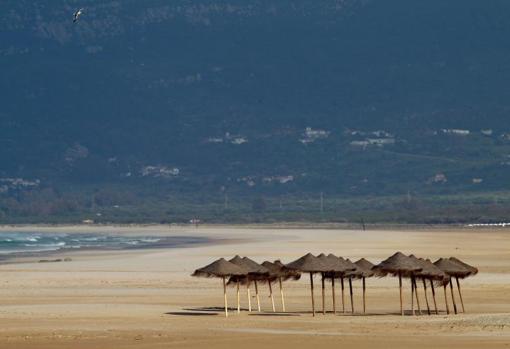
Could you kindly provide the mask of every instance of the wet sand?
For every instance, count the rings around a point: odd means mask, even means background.
[[[298,348],[347,346],[351,348],[510,348],[510,230],[496,229],[365,231],[326,229],[296,229],[219,227],[189,228],[150,226],[146,227],[45,227],[37,231],[84,231],[165,236],[195,236],[221,240],[226,239],[222,243],[166,249],[115,251],[87,251],[55,254],[55,258],[71,257],[73,261],[62,263],[37,263],[35,259],[26,258],[0,267],[0,348],[210,348],[259,348],[263,347]],[[242,311],[238,316],[233,308],[228,320],[222,316],[223,297],[221,281],[217,279],[190,278],[192,271],[219,257],[231,257],[235,253],[249,256],[258,261],[279,259],[288,262],[306,253],[330,252],[356,260],[362,256],[376,263],[398,250],[433,259],[454,255],[480,268],[480,274],[462,282],[464,301],[467,313],[447,316],[444,312],[444,296],[441,289],[437,289],[437,301],[442,314],[432,316],[399,316],[398,280],[394,278],[367,279],[367,315],[361,315],[361,283],[354,280],[355,314],[319,314],[314,318],[310,315],[309,278],[285,283],[287,312],[272,314],[267,286],[260,286],[262,313]],[[406,281],[404,297],[406,311],[410,311],[410,286]],[[321,308],[320,279],[316,277],[316,304]],[[235,288],[228,288],[229,306],[235,307]],[[331,310],[331,289],[326,284],[326,307]],[[247,308],[246,291],[242,288],[241,306]],[[278,290],[275,285],[275,299],[277,310],[281,308]],[[340,288],[337,282],[337,304],[341,309]],[[425,308],[424,292],[420,288],[421,306]]]

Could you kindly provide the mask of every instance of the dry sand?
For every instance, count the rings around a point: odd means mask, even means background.
[[[34,231],[92,231],[154,235],[188,235],[230,240],[206,246],[160,250],[60,253],[55,258],[72,257],[72,262],[52,263],[37,263],[34,257],[0,266],[0,349],[47,348],[256,348],[273,347],[294,349],[316,347],[381,348],[510,348],[510,231],[500,230],[366,231],[323,229],[217,228],[156,227],[107,227],[17,228]],[[398,283],[394,278],[368,279],[367,316],[361,316],[360,281],[354,282],[356,316],[344,314],[311,317],[308,278],[286,284],[288,314],[271,314],[267,286],[260,286],[263,313],[233,313],[225,320],[221,311],[223,298],[220,280],[190,278],[193,270],[221,256],[229,257],[236,253],[250,256],[258,261],[280,258],[286,263],[306,253],[330,252],[354,259],[365,257],[376,263],[398,250],[431,258],[454,255],[480,268],[480,274],[462,283],[467,314],[430,316],[399,316]],[[405,297],[406,309],[410,308],[409,285],[406,281]],[[443,290],[437,290],[439,308],[444,309]],[[229,291],[230,306],[235,306],[235,291],[232,287]],[[326,304],[331,309],[330,289],[328,284]],[[242,306],[246,307],[246,292],[242,289]],[[320,289],[316,289],[316,303],[320,306]],[[280,300],[276,296],[276,307],[280,309]],[[420,288],[422,303],[424,308],[423,292]]]

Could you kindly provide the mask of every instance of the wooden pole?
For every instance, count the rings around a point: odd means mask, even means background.
[[[322,296],[322,312],[324,316],[326,314],[325,309],[325,286],[324,273],[321,273],[321,278]]]
[[[458,277],[456,277],[456,282],[458,290],[459,296],[461,302],[462,308],[462,312],[465,313],[465,310],[462,296],[461,291],[460,285]]]
[[[228,310],[227,299],[226,284],[225,277],[223,277],[223,281],[224,295],[224,301],[225,313],[225,317],[228,317]]]
[[[248,311],[250,312],[252,311],[251,300],[250,282],[251,281],[247,281],[247,290],[248,306]]]
[[[411,277],[411,305],[412,315],[417,315],[415,314],[414,305],[414,281],[412,275]]]
[[[282,306],[282,311],[284,312],[286,311],[285,306],[284,294],[282,284],[282,279],[283,278],[279,277],[279,285],[281,298]]]
[[[400,272],[398,273],[399,281],[400,299],[400,307],[401,315],[404,316],[403,304],[402,289],[402,277]]]
[[[432,292],[434,304],[435,310],[436,315],[438,315],[438,310],[436,301],[435,292],[433,281],[434,280],[430,279],[430,284]]]
[[[450,314],[449,305],[448,306],[447,291],[446,292],[447,285],[445,284],[443,285],[444,291],[445,300],[446,310],[447,314]]]
[[[237,279],[237,312],[239,315],[240,311],[240,288],[239,279]]]
[[[426,301],[427,311],[428,315],[431,315],[431,313],[428,300],[427,291],[427,287],[425,278],[422,278],[423,285],[424,289],[425,301]]]
[[[341,277],[341,292],[342,298],[341,296],[342,302],[342,313],[345,313],[345,300],[344,283],[344,279],[345,278]]]
[[[456,304],[453,290],[453,285],[451,277],[450,279],[450,283],[449,281],[451,293],[453,306],[454,308],[454,313],[457,314],[458,312],[457,313],[457,308]]]
[[[366,311],[366,290],[365,277],[363,277],[362,280],[363,297],[363,312],[365,315]]]
[[[349,276],[349,285],[350,293],[351,309],[351,314],[354,314],[354,310],[353,297],[352,280],[352,278],[353,277]]]
[[[271,282],[269,279],[268,282],[269,288],[271,301],[272,307],[272,311],[275,312],[276,312],[275,308],[275,304],[273,294]]]
[[[312,315],[315,316],[315,310],[314,293],[313,280],[313,276],[312,272],[310,272],[310,276],[311,292],[312,310]]]
[[[418,294],[418,289],[416,279],[417,278],[413,277],[414,289],[416,297],[417,306],[418,308],[418,314],[421,315],[421,309]]]
[[[261,312],[261,308],[259,295],[257,281],[256,279],[254,282],[256,295],[257,305],[258,312]]]
[[[333,274],[332,279],[332,297],[333,309],[333,313],[336,314],[336,303],[335,286],[335,278]]]

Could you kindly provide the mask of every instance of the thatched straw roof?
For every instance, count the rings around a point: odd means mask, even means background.
[[[441,258],[434,262],[434,266],[435,265],[445,273],[449,276],[464,278],[470,275],[471,275],[471,270],[449,259],[443,258]]]
[[[371,277],[375,275],[376,273],[373,269],[375,265],[369,261],[364,258],[362,258],[355,262],[354,263],[358,268],[359,273],[361,277]]]
[[[298,271],[287,269],[278,259],[274,262],[266,261],[262,263],[262,266],[269,270],[269,278],[274,281],[275,279],[282,278],[282,281],[289,280],[287,279],[299,280],[301,275]]]
[[[288,269],[293,270],[297,270],[303,272],[328,272],[328,266],[324,264],[321,260],[314,256],[310,252],[304,256],[300,257],[300,258],[284,266]]]
[[[477,268],[466,263],[454,257],[450,257],[449,260],[462,266],[471,271],[471,274],[469,275],[475,275],[478,273],[478,269]]]
[[[269,271],[264,267],[257,263],[247,257],[243,257],[243,258],[238,255],[235,256],[235,257],[228,261],[238,266],[244,270],[246,275],[250,274],[251,275],[261,275],[263,274],[268,275]]]
[[[243,260],[246,266],[247,266],[253,270],[255,271],[251,272],[250,273],[262,274],[265,275],[269,275],[269,271],[267,268],[247,257],[243,257]]]
[[[361,278],[363,273],[362,274],[362,270],[354,263],[349,259],[345,259],[344,262],[352,268],[353,270],[350,271],[346,273],[346,276],[358,278]],[[342,257],[339,258],[343,259]]]
[[[192,275],[196,277],[226,277],[231,276],[244,275],[244,270],[240,267],[234,264],[227,261],[223,258],[221,258],[206,266],[196,270]]]
[[[351,265],[344,260],[332,254],[326,255],[323,253],[316,257],[328,268],[327,273],[345,273],[357,269]]]
[[[334,271],[340,272],[347,273],[353,272],[358,270],[358,267],[350,261],[345,259],[341,257],[338,257],[332,254],[329,254],[327,258],[332,259],[336,262],[338,268]]]
[[[285,275],[285,271],[279,266],[273,263],[268,261],[264,261],[261,265],[265,267],[265,268],[269,270],[269,276],[272,277],[282,277]]]
[[[393,255],[380,263],[374,267],[374,271],[381,273],[381,275],[389,273],[394,275],[399,274],[404,276],[408,276],[415,272],[421,271],[422,268],[417,262],[400,252],[398,252]]]
[[[437,280],[444,280],[448,276],[439,268],[435,265],[428,259],[418,258],[413,255],[408,256],[417,262],[423,269],[413,274],[416,276],[423,277],[432,279]]]

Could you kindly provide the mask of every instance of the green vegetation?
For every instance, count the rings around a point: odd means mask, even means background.
[[[165,195],[155,196],[148,194],[135,199],[132,193],[110,189],[85,193],[78,193],[59,195],[45,191],[22,196],[17,200],[12,198],[0,200],[0,224],[27,223],[80,223],[85,220],[92,220],[97,223],[186,223],[193,219],[198,219],[204,223],[252,223],[297,222],[381,223],[434,224],[506,222],[510,216],[510,192],[477,193],[457,195],[425,196],[406,196],[357,197],[345,198],[324,194],[322,211],[320,195],[243,196],[218,194],[217,196]]]

